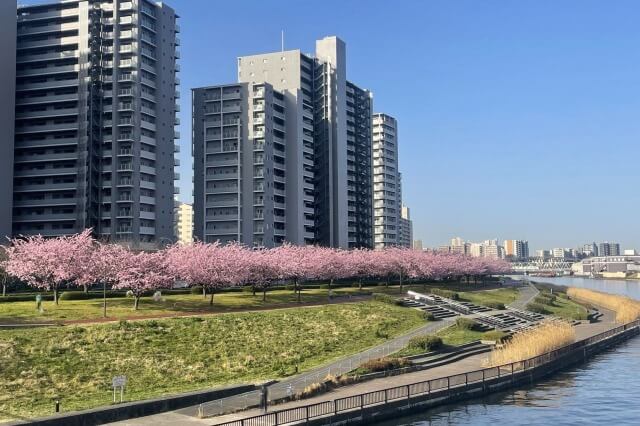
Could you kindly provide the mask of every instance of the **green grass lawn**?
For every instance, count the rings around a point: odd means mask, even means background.
[[[461,299],[478,305],[484,305],[491,302],[503,303],[505,306],[515,301],[519,293],[517,289],[513,288],[501,288],[501,289],[478,291],[473,291],[459,292]]]
[[[465,344],[477,340],[481,340],[484,333],[479,331],[464,329],[458,327],[454,325],[439,331],[436,335],[442,338],[443,344],[451,346],[457,346]]]
[[[145,297],[141,299],[139,309],[133,312],[133,298],[113,298],[107,299],[107,317],[118,319],[132,317],[148,317],[190,313],[210,313],[231,312],[239,310],[276,308],[289,306],[297,304],[296,295],[290,290],[275,290],[267,293],[267,299],[264,303],[260,292],[254,296],[249,292],[227,292],[214,295],[214,306],[209,306],[209,298],[204,299],[201,294],[184,294],[163,296],[163,300],[155,303],[151,297]],[[37,312],[35,302],[8,302],[0,303],[0,323],[29,323],[80,320],[98,320],[103,318],[102,306],[102,299],[90,299],[88,300],[61,300],[57,306],[51,301],[45,301],[42,305],[44,309],[43,313]],[[328,289],[309,289],[302,292],[302,303],[323,303],[328,301]],[[344,288],[333,290],[336,295],[350,294],[355,296],[358,292],[358,288]]]
[[[53,398],[60,397],[63,411],[74,410],[109,404],[112,398],[110,385],[112,376],[123,374],[128,377],[126,400],[134,400],[233,383],[241,383],[288,376],[351,353],[357,352],[423,324],[419,311],[377,302],[357,303],[256,312],[232,313],[213,316],[125,322],[94,325],[5,330],[0,332],[0,420],[22,416],[29,417],[53,414]]]
[[[562,318],[572,320],[583,320],[587,318],[588,312],[584,306],[570,299],[562,297],[556,297],[553,303],[538,303],[545,299],[536,298],[534,302],[542,305],[549,314]],[[558,295],[557,291],[555,294]]]

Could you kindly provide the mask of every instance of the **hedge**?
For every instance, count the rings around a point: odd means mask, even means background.
[[[478,330],[479,326],[479,324],[475,321],[471,319],[467,318],[457,318],[456,321],[456,325],[458,329],[467,330]]]
[[[438,349],[442,347],[443,343],[442,339],[438,336],[430,335],[426,335],[424,336],[419,336],[411,338],[408,343],[408,347],[414,349],[419,349],[427,351],[432,351]]]

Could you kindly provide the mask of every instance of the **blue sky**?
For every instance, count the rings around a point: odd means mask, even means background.
[[[572,247],[590,241],[620,241],[624,247],[640,247],[640,191],[638,173],[640,146],[640,1],[545,0],[527,1],[321,1],[254,1],[166,0],[181,16],[181,195],[185,201],[191,198],[190,120],[190,87],[236,81],[236,56],[280,49],[280,31],[285,30],[285,47],[313,52],[315,39],[336,34],[347,43],[348,79],[374,92],[374,110],[397,116],[400,128],[400,162],[405,203],[411,207],[415,236],[429,246],[443,244],[456,235],[472,241],[493,238],[529,239],[531,248]]]

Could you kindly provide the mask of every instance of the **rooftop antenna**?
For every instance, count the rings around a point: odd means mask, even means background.
[[[284,52],[284,32],[285,31],[281,30],[281,51]]]

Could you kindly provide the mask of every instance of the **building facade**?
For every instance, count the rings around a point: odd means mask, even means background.
[[[398,128],[396,119],[384,113],[376,113],[373,117],[373,192],[374,214],[374,241],[376,249],[398,245],[399,238],[401,210],[401,200],[400,179],[398,163]]]
[[[127,242],[135,247],[150,248],[173,241],[174,165],[177,113],[178,33],[177,14],[165,4],[147,1],[104,0],[100,1],[70,1],[18,8],[17,31],[13,233],[53,236],[76,233],[92,227],[97,237],[106,240]]]
[[[620,254],[620,247],[619,243],[616,243],[604,242],[599,244],[598,252],[598,256],[604,256],[602,257],[611,256],[619,256]]]
[[[505,257],[515,260],[527,260],[529,257],[529,248],[528,241],[522,240],[505,240],[504,243]]]
[[[410,248],[413,240],[413,230],[412,221],[410,217],[410,211],[409,207],[402,205],[401,208],[401,216],[399,222],[399,233],[398,246]]]
[[[184,245],[189,244],[193,242],[193,208],[192,204],[180,202],[176,202],[174,217],[174,237],[177,242]]]
[[[204,241],[240,241],[247,245],[273,247],[286,241],[297,245],[314,244],[336,247],[371,247],[373,243],[371,147],[371,95],[346,80],[346,46],[338,37],[327,37],[316,42],[316,53],[313,57],[294,50],[238,57],[238,83],[193,89],[194,220],[196,237]]]
[[[0,103],[0,157],[2,161],[0,168],[0,237],[4,243],[7,237],[12,235],[13,180],[14,121],[15,117],[15,76],[16,68],[15,64],[16,50],[16,1],[1,1],[0,6],[0,26],[1,30],[0,45],[0,57],[2,61],[0,65],[0,99],[3,99]]]

